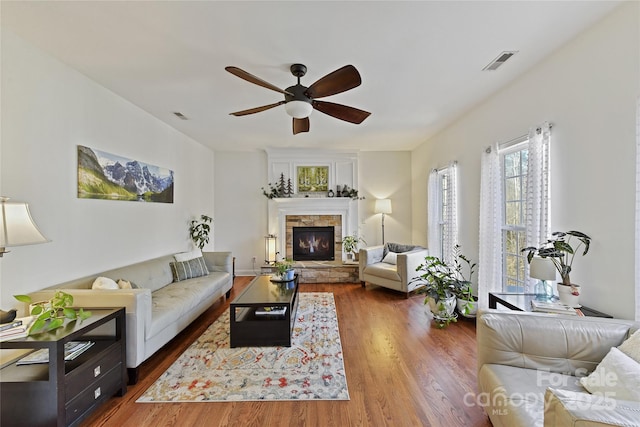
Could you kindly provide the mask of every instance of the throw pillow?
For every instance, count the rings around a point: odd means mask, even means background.
[[[191,251],[187,252],[178,253],[174,255],[175,261],[181,262],[185,261],[189,261],[189,260],[198,258],[203,256],[202,253],[201,249],[197,248],[196,249]]]
[[[191,260],[180,262],[171,262],[170,265],[174,282],[176,282],[192,278],[204,276],[209,274],[205,261],[203,257],[199,257]]]
[[[383,252],[383,259],[390,252],[398,253],[407,252],[411,251],[419,247],[415,245],[407,245],[395,243],[387,243],[384,245]]]
[[[127,280],[122,279],[118,279],[117,282],[119,288],[122,289],[136,289],[139,287],[133,283]]]
[[[610,398],[634,401],[640,402],[640,364],[625,354],[617,348],[613,347],[597,367],[589,376],[580,378],[580,382],[585,389],[594,394],[601,394],[606,397]]]
[[[396,265],[397,263],[397,254],[394,252],[390,252],[383,258],[382,262],[385,263]]]
[[[118,284],[112,279],[105,277],[99,277],[94,280],[94,281],[92,285],[92,289],[110,290],[115,289],[119,289]]]
[[[635,360],[636,362],[640,363],[640,329],[634,333],[617,348],[628,356]]]

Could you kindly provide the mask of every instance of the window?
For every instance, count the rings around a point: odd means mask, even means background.
[[[454,161],[450,166],[439,170],[433,170],[430,176],[428,204],[429,202],[429,247],[432,248],[431,255],[439,257],[446,261],[450,261],[453,252],[453,248],[457,242],[457,218],[456,187],[456,164]]]
[[[515,143],[507,149],[500,151],[502,183],[503,187],[502,196],[503,221],[502,230],[503,278],[502,282],[504,291],[509,292],[524,292],[526,280],[526,254],[521,253],[521,249],[526,247],[526,237],[527,231],[525,215],[526,203],[526,192],[528,165],[528,154],[527,139]]]

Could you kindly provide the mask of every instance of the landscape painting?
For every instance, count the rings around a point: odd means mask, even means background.
[[[297,174],[298,192],[321,192],[326,193],[328,190],[328,186],[329,166],[297,166]]]
[[[173,171],[101,151],[84,146],[78,145],[77,153],[78,159],[78,198],[85,198],[132,201],[169,203],[173,203],[174,182]]]

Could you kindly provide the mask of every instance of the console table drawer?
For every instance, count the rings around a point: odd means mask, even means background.
[[[68,425],[72,423],[95,405],[111,397],[121,385],[122,379],[122,368],[119,362],[116,367],[102,375],[100,379],[87,386],[84,390],[71,400],[66,406],[66,424]]]
[[[121,343],[115,343],[105,350],[101,357],[95,357],[87,363],[75,369],[67,375],[66,387],[66,400],[68,401],[72,399],[80,393],[92,383],[99,380],[115,367],[120,365]]]

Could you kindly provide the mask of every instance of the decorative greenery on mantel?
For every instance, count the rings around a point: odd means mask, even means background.
[[[328,194],[310,197],[309,194],[296,194],[293,190],[293,185],[290,178],[285,181],[284,175],[282,172],[277,183],[268,183],[268,188],[262,187],[262,194],[269,199],[286,198],[329,198]],[[364,197],[358,196],[358,190],[346,186],[341,195],[338,195],[337,198],[350,198],[353,200],[361,200],[366,198]]]

